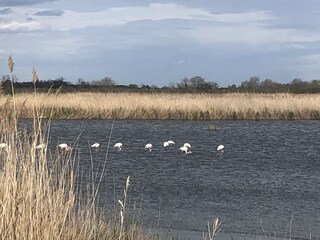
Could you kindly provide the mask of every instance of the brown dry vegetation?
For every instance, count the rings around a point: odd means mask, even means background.
[[[46,144],[43,124],[34,118],[34,131],[18,130],[15,118],[10,117],[0,122],[0,239],[77,239],[81,240],[96,239],[114,239],[121,240],[154,239],[154,237],[142,234],[139,227],[133,222],[127,225],[125,217],[125,209],[122,205],[125,205],[126,199],[122,197],[118,200],[123,204],[117,209],[120,215],[106,216],[98,210],[96,204],[97,200],[93,191],[77,200],[76,175],[75,167],[76,163],[72,151],[66,152],[57,150],[56,154],[47,152],[47,148],[37,149],[37,144]],[[129,186],[129,177],[124,191],[125,196]]]
[[[320,119],[320,94],[305,94],[301,95],[295,94],[172,94],[160,93],[156,94],[126,93],[69,93],[57,94],[54,93],[50,94],[38,94],[36,100],[32,94],[16,94],[15,98],[17,110],[21,118],[32,118],[32,107],[35,103],[38,107],[43,107],[43,115],[49,117],[52,111],[52,119],[160,119],[167,120],[171,119],[198,120],[229,119],[246,119],[250,120],[269,119]],[[5,115],[9,113],[8,108],[12,101],[8,97],[3,95],[0,99],[0,114]]]

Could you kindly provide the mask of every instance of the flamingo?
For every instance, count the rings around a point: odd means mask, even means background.
[[[34,148],[37,149],[45,149],[46,148],[46,144],[43,143],[38,145]]]
[[[184,143],[184,145],[182,146],[189,148],[187,149],[191,149],[191,145],[188,143]]]
[[[69,151],[72,149],[72,148],[65,143],[62,143],[57,146],[62,150]]]
[[[165,149],[170,146],[169,142],[167,141],[165,142],[163,142],[163,146]]]
[[[99,143],[95,143],[91,145],[91,148],[96,148],[97,150],[100,146],[100,144]]]
[[[170,140],[168,141],[167,141],[163,143],[163,147],[166,149],[172,145],[176,144],[175,143],[174,141]]]
[[[218,154],[222,154],[224,151],[224,145],[219,145],[217,148],[217,150]]]
[[[0,143],[0,149],[3,149],[8,147],[9,146],[5,143]]]
[[[61,149],[67,149],[68,147],[68,145],[66,143],[62,143],[57,146]]]
[[[119,142],[115,144],[114,147],[115,148],[119,151],[123,150],[122,149],[122,143]]]
[[[179,148],[179,152],[180,151],[183,153],[187,154],[191,154],[192,152],[188,150],[190,149],[186,146],[183,146]]]
[[[150,153],[152,150],[152,145],[153,144],[149,143],[145,145],[145,149],[147,149]]]

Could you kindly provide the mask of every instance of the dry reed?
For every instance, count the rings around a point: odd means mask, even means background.
[[[146,239],[153,239],[153,237],[142,235],[140,229],[135,223],[127,224],[123,218],[119,219],[112,216],[107,219],[102,212],[97,209],[96,188],[86,195],[82,195],[81,191],[75,187],[77,179],[75,167],[76,163],[71,152],[57,152],[53,154],[47,150],[50,120],[45,123],[42,117],[46,108],[40,103],[43,96],[38,96],[35,88],[33,95],[26,96],[23,101],[20,96],[16,99],[12,88],[12,97],[1,97],[3,114],[0,122],[0,239],[81,239],[85,240],[92,239],[117,239],[121,240]],[[27,113],[33,120],[33,129],[19,129],[17,125],[18,116]],[[8,62],[10,74],[13,70],[13,62],[11,56]],[[33,82],[37,80],[36,70],[33,70]],[[120,212],[121,217],[125,215],[125,208],[121,207]],[[52,115],[52,109],[47,109],[48,116]],[[128,180],[124,193],[127,193],[129,185]]]
[[[240,119],[245,120],[279,119],[283,120],[290,119],[320,119],[320,94],[306,94],[302,95],[286,94],[168,94],[164,93],[152,94],[130,93],[62,93],[58,94],[38,94],[38,101],[34,103],[34,99],[31,94],[16,94],[15,99],[19,116],[23,118],[32,118],[32,106],[36,105],[44,110],[44,115],[48,116],[53,109],[52,118],[61,119],[160,119],[164,120],[168,119],[187,120]],[[5,115],[6,111],[5,105],[6,98],[2,97],[0,100],[0,113]]]

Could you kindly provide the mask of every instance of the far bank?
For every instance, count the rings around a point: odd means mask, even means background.
[[[188,94],[168,93],[100,93],[88,92],[86,93],[42,93],[38,94],[24,93],[15,94],[14,99],[9,95],[2,95],[0,98],[0,112],[3,117],[11,113],[12,109],[13,101],[15,101],[17,111],[20,118],[33,118],[33,108],[46,118],[59,119],[132,119],[155,120],[316,120],[320,119],[320,94],[252,94],[240,93],[220,94],[186,93]]]

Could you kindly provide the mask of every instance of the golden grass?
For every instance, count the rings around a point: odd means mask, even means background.
[[[306,94],[302,95],[286,94],[187,94],[178,94],[156,93],[149,94],[133,93],[64,93],[62,94],[38,94],[36,102],[32,94],[16,94],[15,99],[19,116],[23,118],[32,118],[32,105],[42,106],[47,117],[53,109],[52,118],[71,119],[169,119],[202,120],[227,119],[320,119],[320,94]],[[3,95],[0,99],[0,114],[7,114],[6,107],[8,104],[8,98]]]
[[[46,146],[46,127],[39,117],[34,119],[34,129],[30,131],[22,129],[18,130],[16,125],[17,119],[10,117],[0,121],[0,239],[77,239],[81,240],[100,239],[134,240],[139,239],[156,239],[151,235],[143,235],[139,226],[134,222],[129,223],[125,217],[126,196],[129,185],[129,177],[125,187],[125,195],[119,207],[120,216],[105,216],[96,206],[97,199],[94,190],[84,195],[76,186],[76,163],[72,151],[62,151],[50,152],[46,147],[37,149],[38,145]],[[98,190],[96,185],[93,189]],[[77,193],[81,198],[77,197]]]

